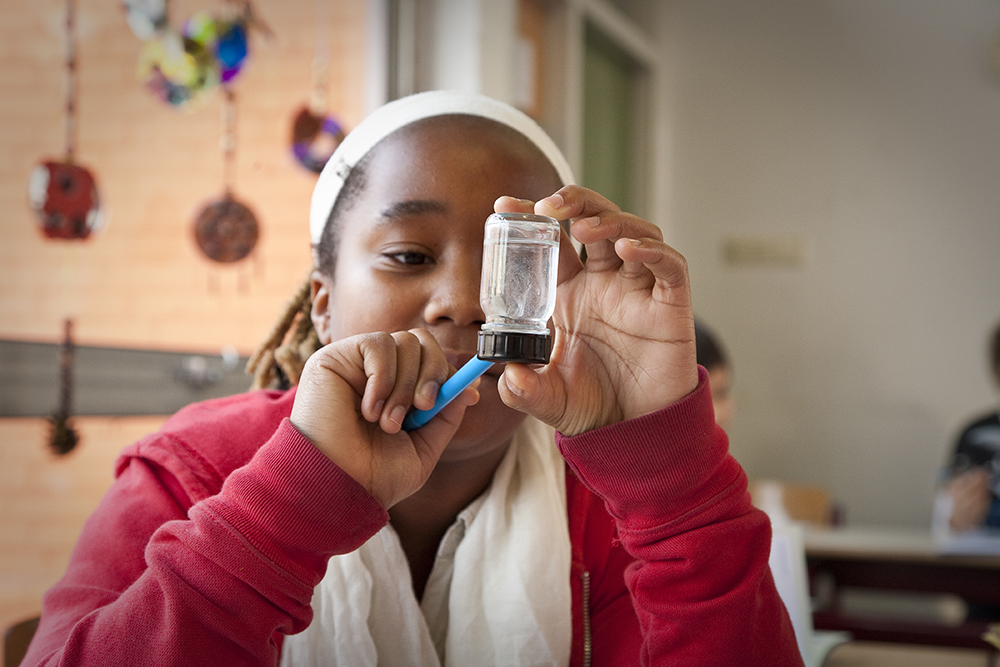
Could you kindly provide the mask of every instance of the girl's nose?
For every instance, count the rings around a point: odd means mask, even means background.
[[[485,321],[485,316],[480,304],[481,256],[462,258],[439,268],[432,294],[425,307],[424,318],[428,324],[436,324],[446,321],[450,321],[460,326],[481,326]]]

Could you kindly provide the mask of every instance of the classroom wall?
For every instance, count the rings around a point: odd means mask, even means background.
[[[690,262],[696,312],[724,338],[735,364],[736,419],[731,429],[732,450],[750,474],[826,485],[845,509],[848,523],[929,525],[936,475],[962,421],[996,405],[997,395],[986,369],[985,338],[1000,314],[1000,74],[989,67],[990,52],[1000,35],[1000,4],[992,0],[672,0],[659,25],[671,72],[669,113],[672,127],[671,214],[664,228]],[[729,264],[722,255],[726,241],[741,238],[804,250],[799,266]]]
[[[78,344],[217,353],[226,345],[246,356],[263,337],[309,268],[308,207],[315,176],[294,162],[289,146],[293,113],[309,100],[318,21],[316,0],[255,0],[253,5],[274,36],[252,35],[249,61],[236,81],[237,109],[236,197],[254,209],[262,228],[260,241],[251,258],[234,266],[214,265],[196,250],[191,229],[196,211],[223,192],[219,91],[184,111],[157,100],[136,77],[141,42],[127,27],[119,1],[78,0],[79,127],[77,160],[96,173],[101,197],[110,218],[106,232],[83,243],[44,241],[27,201],[28,174],[42,158],[62,158],[64,147],[63,0],[5,0],[0,7],[0,338],[55,342],[61,337],[63,317],[73,317]],[[60,576],[81,526],[111,481],[112,461],[122,447],[160,426],[164,417],[77,419],[82,444],[69,456],[57,460],[47,449],[48,427],[43,419],[0,419],[0,628],[21,617],[38,613],[42,593]],[[329,0],[328,108],[350,129],[368,111],[367,63],[368,3],[357,0]],[[176,26],[199,9],[221,9],[221,1],[171,0],[171,20]]]
[[[217,90],[203,101],[181,109],[159,102],[136,76],[142,43],[126,25],[120,3],[78,0],[79,111],[77,160],[94,171],[110,222],[105,233],[82,243],[44,241],[27,204],[27,181],[31,168],[43,158],[61,158],[64,148],[64,85],[62,24],[65,3],[60,0],[9,0],[4,3],[0,37],[0,144],[2,151],[0,190],[0,313],[0,336],[49,341],[59,339],[62,318],[74,315],[78,341],[93,344],[215,351],[226,343],[247,354],[266,333],[276,313],[309,268],[307,220],[309,199],[315,176],[296,164],[289,151],[292,120],[296,110],[310,99],[316,27],[315,0],[254,2],[256,9],[275,37],[252,34],[250,58],[235,84],[237,102],[235,196],[254,210],[262,227],[259,245],[249,259],[231,266],[205,260],[194,244],[192,226],[197,210],[223,192],[221,97]],[[329,108],[349,127],[365,115],[365,2],[330,0]],[[220,9],[224,3],[179,0],[169,3],[173,23],[178,25],[199,9]]]
[[[64,571],[68,558],[87,517],[93,512],[112,480],[113,464],[121,449],[161,426],[165,418],[152,416],[120,418],[77,418],[75,426],[85,440],[83,445],[58,461],[43,444],[48,436],[48,424],[42,419],[0,419],[0,571],[0,628],[5,629],[12,623],[38,614],[43,593],[57,581]]]

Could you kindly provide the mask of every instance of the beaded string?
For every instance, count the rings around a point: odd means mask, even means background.
[[[237,137],[236,132],[236,107],[235,92],[231,85],[224,85],[221,109],[222,133],[220,140],[220,146],[223,157],[223,179],[224,195],[226,199],[232,198],[235,182]]]
[[[78,91],[77,78],[76,31],[76,11],[75,0],[66,0],[65,38],[66,48],[65,66],[66,70],[65,136],[65,159],[67,163],[73,163],[75,158],[77,135],[77,117],[76,119]]]
[[[314,56],[312,66],[312,88],[309,105],[311,113],[320,117],[325,116],[328,100],[327,80],[328,80],[330,42],[329,38],[330,6],[329,0],[316,0],[315,7],[316,27],[314,49]]]
[[[50,446],[57,455],[64,455],[73,450],[79,441],[79,437],[71,423],[73,388],[73,372],[75,348],[72,335],[73,321],[70,317],[64,321],[64,334],[59,353],[59,369],[60,385],[59,406],[57,410],[50,418],[51,433],[50,438]]]

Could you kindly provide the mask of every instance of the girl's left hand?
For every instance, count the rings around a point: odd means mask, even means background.
[[[664,242],[658,227],[624,211],[596,192],[571,184],[537,203],[501,196],[494,207],[497,212],[532,212],[571,222],[571,234],[586,247],[586,265],[578,258],[565,232],[561,243],[558,291],[553,321],[556,331],[551,363],[538,367],[508,364],[498,385],[504,402],[547,423],[566,435],[573,435],[659,410],[691,393],[698,385],[693,317],[686,259]]]

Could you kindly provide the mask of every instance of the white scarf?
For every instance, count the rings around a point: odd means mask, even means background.
[[[529,416],[517,430],[510,446],[455,552],[453,575],[448,600],[448,626],[444,657],[440,660],[421,608],[413,592],[408,565],[396,532],[388,525],[357,550],[331,559],[325,576],[313,595],[314,620],[303,633],[286,637],[282,652],[281,667],[296,667],[336,665],[354,667],[452,667],[476,665],[568,665],[572,637],[570,577],[571,554],[567,520],[564,463],[554,444],[553,430]]]

